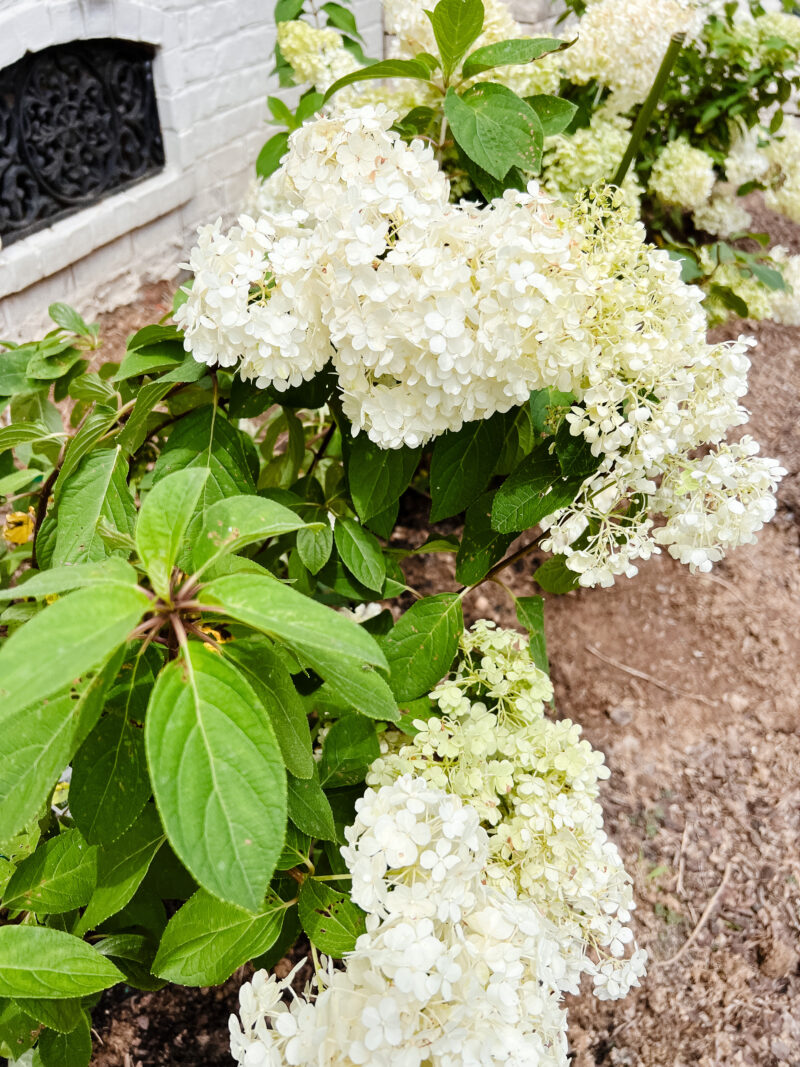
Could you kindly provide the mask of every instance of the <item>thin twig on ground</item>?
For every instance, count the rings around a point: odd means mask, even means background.
[[[607,664],[632,676],[652,684],[661,689],[674,695],[682,696],[693,699],[710,707],[718,707],[717,703],[708,699],[702,695],[690,692],[671,685],[646,673],[626,665],[615,659],[606,655],[590,644],[585,644],[586,650]]]
[[[731,863],[727,862],[720,884],[708,903],[695,927],[687,939],[676,953],[664,960],[655,961],[655,965],[662,967],[676,963],[695,941],[710,917],[727,885],[731,869]]]

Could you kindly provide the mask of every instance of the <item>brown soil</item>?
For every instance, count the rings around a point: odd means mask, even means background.
[[[737,550],[709,576],[695,576],[665,555],[649,561],[634,580],[622,580],[611,590],[582,591],[547,599],[547,633],[559,713],[581,722],[590,741],[605,752],[612,773],[603,793],[608,829],[635,878],[638,903],[634,929],[653,960],[641,988],[622,1002],[602,1004],[587,995],[570,999],[571,1041],[574,1066],[617,1065],[624,1067],[800,1067],[800,630],[800,527],[800,332],[765,323],[751,328],[760,341],[752,363],[749,430],[791,472],[781,485],[779,514],[754,545]],[[227,1065],[227,1015],[235,1009],[241,974],[219,989],[107,995],[95,1011],[95,1067],[148,1067],[187,1064]],[[466,599],[467,613],[516,625],[508,599],[501,587],[489,586]],[[413,585],[439,589],[455,587],[448,557],[417,557],[408,575]],[[154,304],[165,304],[163,288],[110,320],[117,339],[153,317]],[[517,593],[535,592],[527,559],[508,580]],[[765,221],[784,244],[797,245],[798,231]]]

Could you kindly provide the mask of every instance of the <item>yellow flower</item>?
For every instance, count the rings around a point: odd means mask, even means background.
[[[14,545],[23,545],[33,537],[35,526],[35,513],[32,507],[26,512],[17,511],[9,513],[5,521],[2,531],[2,536],[7,543]]]

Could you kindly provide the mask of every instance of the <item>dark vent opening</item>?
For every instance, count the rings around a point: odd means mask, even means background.
[[[29,55],[0,72],[0,235],[4,246],[154,174],[164,167],[164,153],[152,72],[155,49],[148,45],[113,39],[99,39],[54,46]]]

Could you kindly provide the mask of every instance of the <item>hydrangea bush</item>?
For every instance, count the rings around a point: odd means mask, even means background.
[[[536,558],[535,580],[546,594],[613,583],[661,548],[703,572],[770,519],[781,469],[747,436],[728,442],[727,431],[744,425],[749,340],[708,344],[700,290],[681,280],[681,264],[650,243],[627,188],[598,184],[568,202],[538,181],[548,139],[568,129],[578,105],[551,94],[564,41],[517,38],[504,6],[446,0],[419,20],[414,5],[397,6],[398,56],[365,67],[348,10],[326,4],[327,26],[313,26],[282,0],[278,70],[311,80],[295,111],[272,104],[290,128],[262,152],[263,181],[236,225],[203,228],[171,316],[132,335],[122,362],[99,361],[99,332],[64,304],[50,308],[56,328],[41,340],[0,353],[0,398],[10,417],[0,432],[0,487],[6,513],[0,562],[0,720],[5,752],[0,775],[0,1055],[46,1067],[89,1064],[91,1010],[104,988],[217,985],[250,960],[258,967],[231,1032],[233,1057],[243,1064],[567,1064],[563,995],[586,977],[599,998],[622,997],[644,974],[644,955],[631,941],[632,884],[604,830],[598,788],[607,771],[576,725],[553,716],[540,596],[513,599],[526,639],[484,621],[464,631],[463,598],[519,560]],[[401,562],[428,552],[454,557],[453,588],[409,589]],[[266,973],[303,934],[315,973],[301,997],[296,972],[280,983]],[[395,528],[402,508],[430,536],[414,549]],[[407,84],[427,100],[407,112]]]
[[[706,295],[704,307],[712,325],[734,315],[800,324],[800,303],[793,289],[800,279],[800,260],[779,247],[764,253],[766,235],[752,233],[752,219],[742,197],[759,188],[768,207],[796,221],[800,218],[800,131],[792,114],[800,77],[800,24],[789,0],[782,11],[767,13],[757,0],[746,5],[656,0],[566,0],[565,49],[548,51],[537,64],[513,65],[510,50],[504,67],[488,72],[467,68],[471,87],[488,77],[536,105],[542,94],[556,94],[543,118],[544,154],[540,177],[546,191],[569,202],[596,182],[616,179],[654,240],[682,262],[684,279],[699,284]],[[317,29],[304,20],[302,3],[278,10],[281,45],[283,69],[307,90],[301,108],[316,110],[330,86],[360,68],[350,41],[333,28]],[[399,131],[435,135],[442,101],[434,87],[396,81],[392,87],[345,88],[333,106],[382,101],[397,113]],[[384,0],[384,16],[393,55],[405,62],[434,49],[434,34],[421,0],[406,3]],[[455,126],[455,144],[439,151],[455,200],[477,187],[490,199],[497,191],[464,160]],[[516,40],[520,56],[524,38],[503,0],[491,0],[479,44],[497,49],[505,39]],[[637,113],[645,101],[674,39],[683,45],[672,52],[656,110],[637,137],[637,155],[619,170]],[[276,134],[258,164],[261,175],[271,173],[286,146],[285,134]],[[526,175],[539,173],[538,168],[521,167],[515,184],[522,189]],[[256,185],[254,203],[266,192]],[[551,125],[557,114],[567,121]]]

